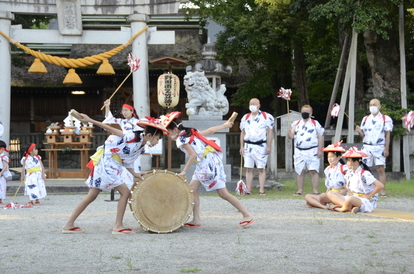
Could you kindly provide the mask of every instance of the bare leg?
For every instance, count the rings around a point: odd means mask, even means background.
[[[260,168],[259,170],[258,168],[259,176],[259,181],[260,187],[259,192],[265,193],[264,192],[264,188],[266,180],[266,173],[264,168]]]
[[[327,194],[327,196],[332,202],[333,203],[337,205],[343,205],[345,201],[345,196],[342,195],[338,193],[333,191],[329,191]]]
[[[240,200],[235,197],[231,194],[230,194],[226,188],[220,188],[222,189],[218,189],[217,192],[221,198],[227,201],[231,204],[238,210],[242,213],[243,217],[243,221],[250,221],[253,217],[247,210],[245,206],[240,202]]]
[[[130,196],[130,191],[126,185],[127,184],[123,184],[115,188],[120,194],[121,195],[118,201],[117,208],[116,220],[114,225],[113,228],[114,231],[125,229],[123,225],[123,219],[128,199]]]
[[[190,187],[193,191],[194,195],[194,199],[193,216],[193,220],[190,222],[188,223],[196,225],[200,225],[202,224],[201,220],[200,211],[200,199],[198,191],[198,189],[201,185],[201,183],[200,182],[196,180],[192,180],[189,185],[190,185]]]
[[[63,229],[70,229],[74,227],[75,227],[74,223],[81,213],[86,209],[88,205],[94,201],[101,191],[100,189],[94,188],[90,188],[88,193],[78,204],[73,211],[65,225],[64,224]]]
[[[328,198],[326,193],[323,193],[319,195],[313,195],[309,194],[305,195],[305,199],[307,202],[307,204],[313,207],[321,208],[323,209],[327,209],[326,203],[331,203],[331,200]]]
[[[252,187],[253,173],[253,168],[246,168],[246,186],[249,192],[251,192]]]
[[[309,173],[310,171],[311,180],[313,188],[313,193],[319,193],[318,188],[319,181],[319,177],[318,172],[314,170],[310,170]]]
[[[380,193],[382,195],[386,195],[386,189],[385,191],[386,181],[386,176],[385,169],[383,165],[378,165],[377,164],[376,169],[378,173],[379,180],[384,186]]]
[[[341,208],[334,209],[337,211],[342,212],[343,212],[351,210],[354,207],[361,207],[362,203],[362,201],[358,198],[349,196],[345,198]]]
[[[297,175],[297,183],[298,189],[297,193],[298,193],[302,194],[303,192],[304,180],[305,173],[305,169],[304,171],[303,169],[300,175]]]

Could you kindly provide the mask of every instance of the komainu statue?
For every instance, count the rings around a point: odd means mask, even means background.
[[[185,77],[183,83],[187,92],[188,103],[184,106],[187,108],[187,115],[214,116],[223,116],[227,114],[229,109],[229,104],[227,98],[224,94],[226,92],[226,88],[223,83],[218,90],[213,89],[210,85],[208,80],[203,71],[202,72],[198,71],[192,72],[188,71]]]

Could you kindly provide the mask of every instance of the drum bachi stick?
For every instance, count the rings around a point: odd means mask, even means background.
[[[235,119],[237,118],[238,114],[237,112],[233,112],[230,118],[229,117],[229,121],[234,123]]]

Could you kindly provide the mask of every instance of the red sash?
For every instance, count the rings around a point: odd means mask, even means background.
[[[200,134],[198,130],[194,129],[191,129],[191,134],[189,142],[190,144],[194,139],[194,137],[196,137],[206,144],[206,145],[210,145],[212,147],[217,151],[222,152],[221,148],[220,147],[217,143],[212,140],[210,140],[205,137],[201,134]],[[180,136],[184,134],[183,132]]]

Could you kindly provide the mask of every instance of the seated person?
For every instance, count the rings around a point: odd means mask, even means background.
[[[348,191],[348,196],[343,196],[336,192],[328,192],[328,198],[336,205],[330,205],[328,209],[341,212],[352,210],[352,213],[363,212],[372,212],[376,206],[379,192],[384,188],[384,185],[371,174],[369,167],[362,162],[362,158],[367,156],[366,154],[354,147],[347,151],[342,156],[343,158],[347,158],[347,162],[348,170],[345,176],[345,186]]]
[[[347,166],[342,163],[341,156],[345,149],[341,145],[342,141],[330,145],[323,149],[324,152],[328,152],[327,159],[330,165],[324,169],[325,177],[325,185],[327,189],[326,193],[323,193],[319,195],[312,194],[308,194],[304,197],[306,201],[306,205],[311,207],[315,207],[324,209],[328,209],[327,204],[332,203],[327,194],[330,191],[334,191],[342,195],[346,195],[347,191],[344,185],[344,176],[347,170]]]

